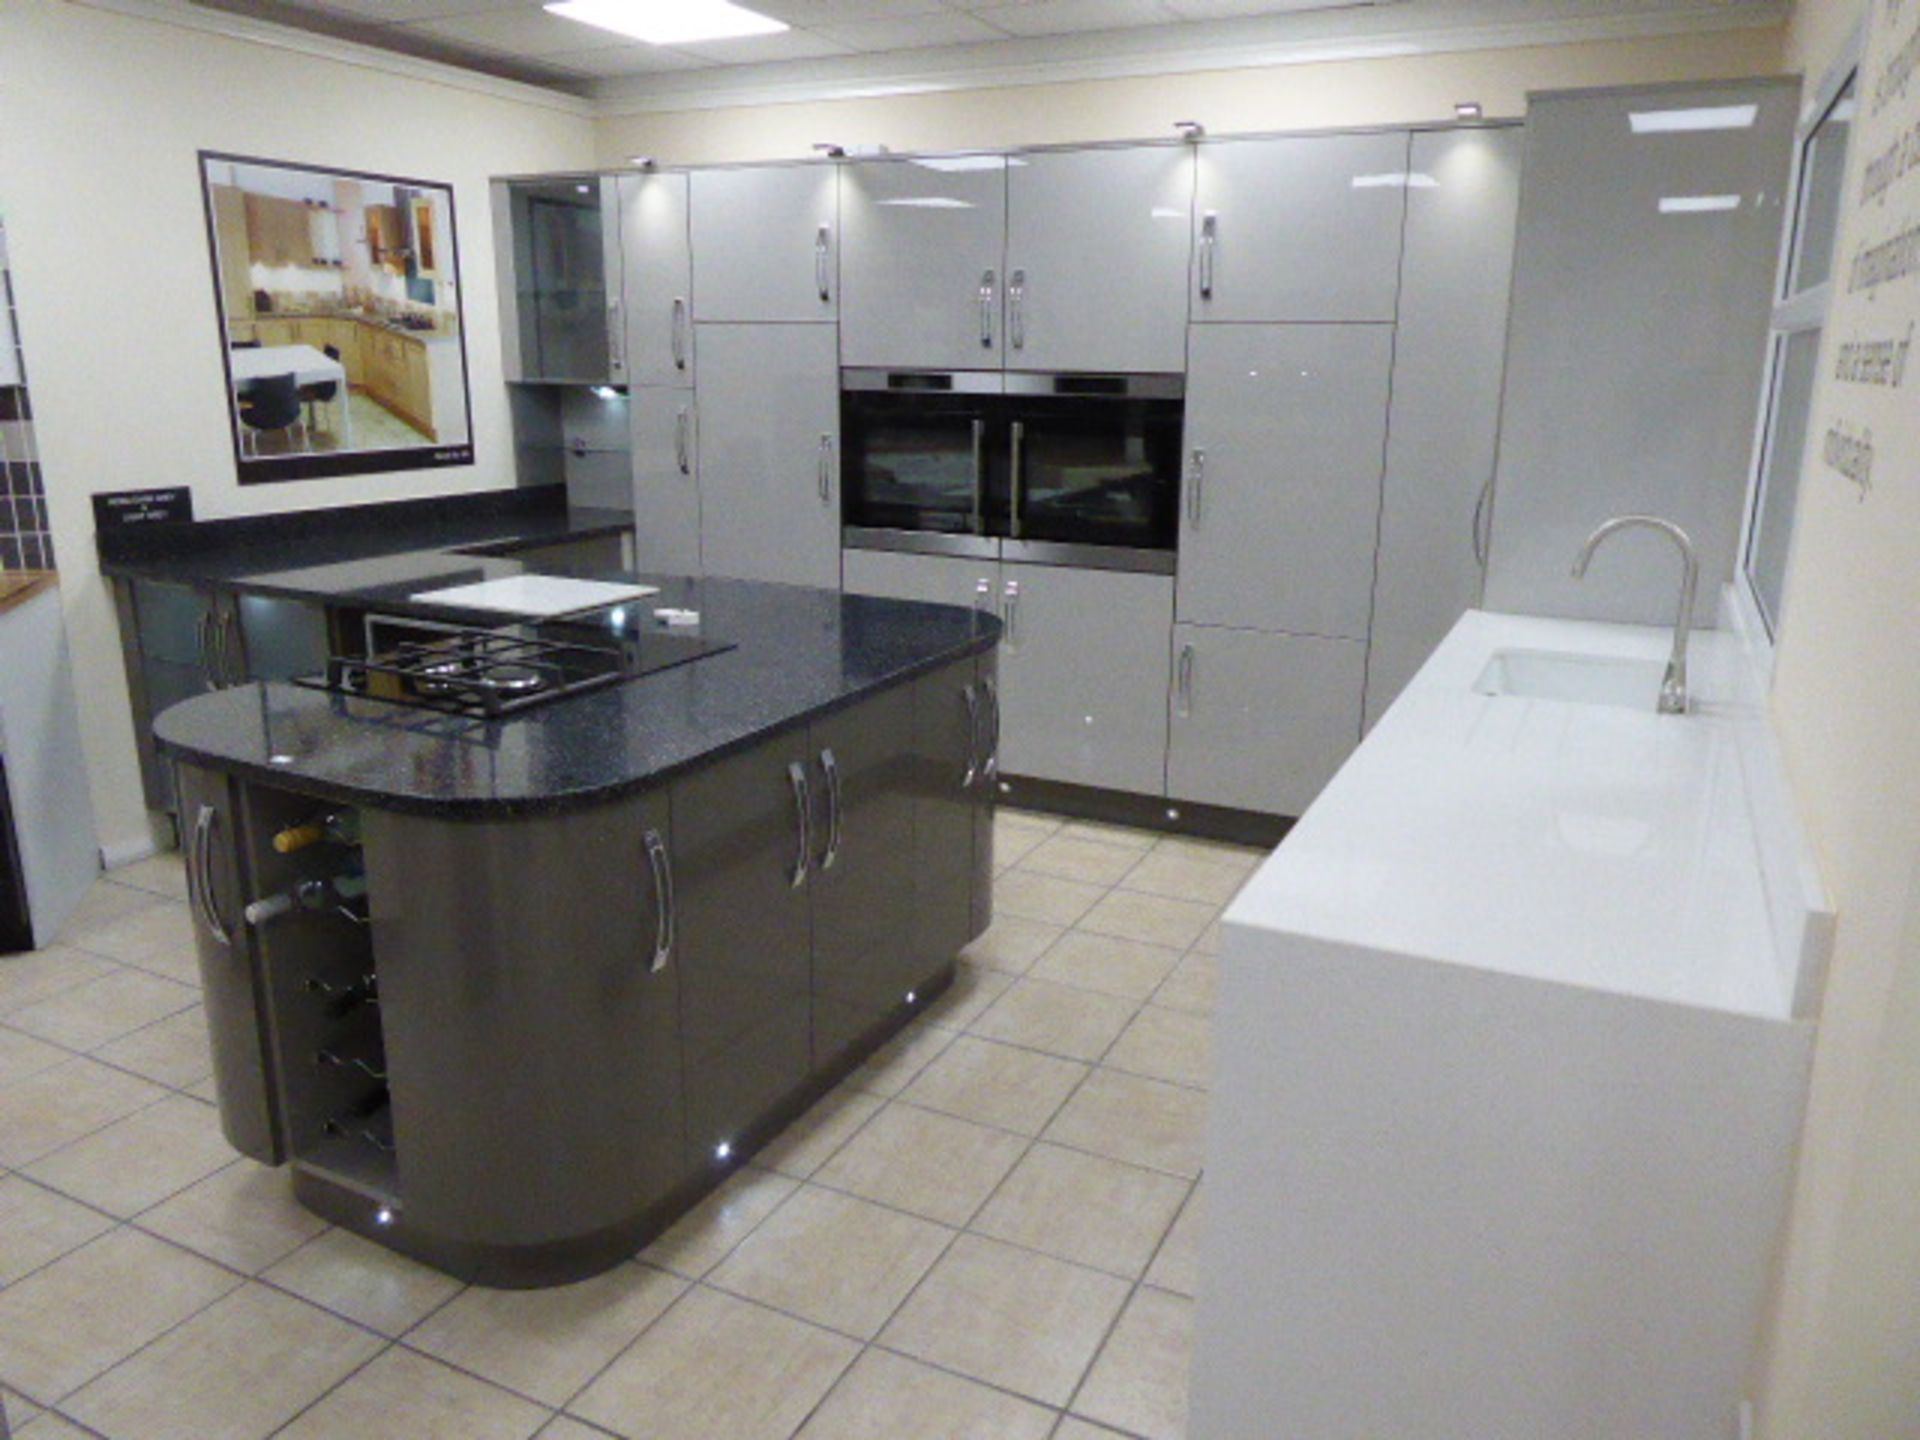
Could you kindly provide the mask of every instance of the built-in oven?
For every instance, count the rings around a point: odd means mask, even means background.
[[[842,385],[843,517],[847,545],[1170,571],[1177,541],[1180,500],[1184,382],[1181,376],[847,370]]]

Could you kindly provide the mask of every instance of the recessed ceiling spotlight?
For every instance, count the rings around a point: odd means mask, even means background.
[[[1483,118],[1484,112],[1482,104],[1477,101],[1465,101],[1455,103],[1454,109],[1457,118],[1464,121],[1474,121]]]
[[[676,45],[783,32],[790,28],[786,23],[725,0],[553,0],[543,6],[551,14],[658,45]]]

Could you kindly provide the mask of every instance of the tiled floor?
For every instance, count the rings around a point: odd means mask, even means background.
[[[1218,913],[1258,859],[1254,852],[1004,811],[997,822],[997,923],[971,948],[950,994],[634,1262],[579,1285],[529,1293],[472,1289],[323,1223],[292,1204],[285,1176],[232,1156],[217,1132],[180,866],[170,856],[128,867],[96,886],[61,946],[0,961],[0,1394],[21,1440],[97,1435],[116,1440],[584,1440],[611,1435],[637,1440],[1172,1440],[1183,1435]]]

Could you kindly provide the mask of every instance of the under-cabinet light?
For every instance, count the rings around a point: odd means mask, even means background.
[[[1750,103],[1740,105],[1680,108],[1664,110],[1630,112],[1630,124],[1633,134],[1646,134],[1742,129],[1751,128],[1757,121],[1758,105]]]
[[[975,208],[973,204],[955,197],[937,196],[916,196],[884,199],[877,202],[880,206],[932,209],[970,209]]]
[[[620,391],[614,387],[603,385],[596,385],[591,388],[591,393],[602,400],[612,400],[620,397]]]
[[[1011,164],[1022,164],[1026,162],[999,155],[954,155],[916,157],[910,162],[919,167],[947,173],[992,170]]]
[[[658,45],[677,45],[784,32],[790,28],[786,23],[725,0],[554,0],[543,7],[551,14]]]
[[[1663,214],[1676,214],[1722,212],[1736,210],[1741,206],[1741,197],[1736,194],[1722,195],[1668,196],[1660,199],[1658,203],[1659,212]]]

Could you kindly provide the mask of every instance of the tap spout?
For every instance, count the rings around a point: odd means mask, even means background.
[[[1682,557],[1681,585],[1672,648],[1663,680],[1658,705],[1659,713],[1685,714],[1689,706],[1687,687],[1687,655],[1690,632],[1693,627],[1698,579],[1698,558],[1692,540],[1680,526],[1663,518],[1647,515],[1624,515],[1607,520],[1590,534],[1572,565],[1572,576],[1583,579],[1593,554],[1604,541],[1620,531],[1635,528],[1650,528],[1672,539]]]

